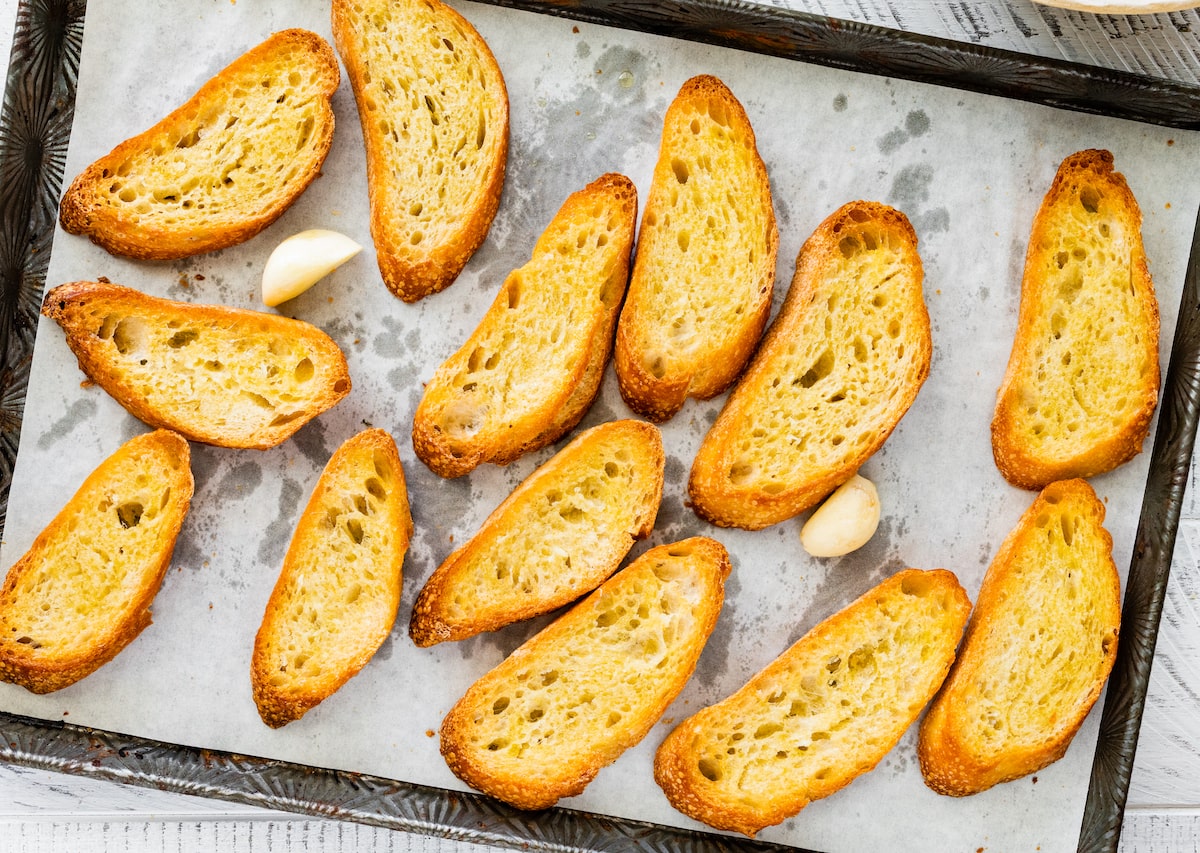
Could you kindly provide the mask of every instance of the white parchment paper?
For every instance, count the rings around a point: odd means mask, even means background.
[[[1015,325],[1020,275],[1031,218],[1061,159],[1080,148],[1108,147],[1142,204],[1146,246],[1161,302],[1165,369],[1199,195],[1200,138],[1193,134],[780,60],[455,0],[492,46],[506,78],[511,102],[511,148],[505,192],[491,235],[453,287],[412,307],[390,296],[380,281],[369,237],[364,158],[353,98],[345,78],[335,98],[337,129],[323,175],[272,228],[244,245],[177,263],[139,263],[111,257],[82,238],[57,234],[47,285],[100,276],[170,298],[257,308],[261,266],[278,241],[308,227],[339,229],[368,247],[356,258],[280,311],[325,328],[347,353],[355,389],[341,404],[271,451],[235,451],[192,445],[197,491],[169,574],[154,604],[154,624],[109,665],[70,688],[43,697],[0,684],[0,709],[177,742],[462,789],[439,757],[434,731],[464,689],[546,621],[421,651],[406,636],[411,603],[428,574],[552,449],[450,482],[432,475],[413,455],[408,433],[423,382],[474,328],[506,273],[525,262],[536,238],[567,195],[608,170],[626,173],[646,196],[665,109],[685,79],[705,72],[723,78],[747,108],[771,177],[780,233],[776,307],[785,295],[801,241],[834,209],[855,197],[884,201],[906,212],[919,234],[935,345],[930,378],[901,426],[862,472],[877,482],[884,507],[880,531],[863,550],[839,560],[812,560],[798,546],[799,519],[755,533],[711,529],[683,505],[684,486],[694,451],[723,400],[689,404],[662,430],[668,455],[666,493],[650,545],[703,533],[724,542],[735,560],[725,609],[692,681],[656,728],[566,806],[679,826],[698,826],[673,810],[650,778],[653,752],[674,722],[733,691],[813,625],[902,566],[955,570],[972,599],[999,543],[1033,497],[1004,483],[991,460],[988,424]],[[388,428],[400,444],[417,531],[405,564],[404,594],[394,633],[363,672],[301,720],[275,732],[261,724],[251,699],[248,671],[251,643],[298,515],[331,452],[366,424]],[[67,178],[189,97],[208,77],[274,30],[301,25],[329,38],[328,4],[314,0],[278,2],[90,0]],[[1097,708],[1062,761],[1032,776],[967,799],[941,798],[923,785],[915,757],[915,727],[873,772],[759,837],[824,850],[1075,850],[1095,740]],[[1,562],[10,566],[101,460],[143,427],[97,387],[87,387],[57,328],[43,320],[37,344]],[[1118,566],[1128,565],[1148,460],[1146,455],[1093,483],[1107,504]],[[600,397],[580,427],[629,415],[609,371]]]

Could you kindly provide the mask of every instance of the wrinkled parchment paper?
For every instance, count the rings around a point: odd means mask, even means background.
[[[262,265],[278,241],[307,227],[338,229],[363,243],[366,251],[280,311],[322,326],[347,353],[355,389],[343,402],[273,451],[236,451],[192,445],[197,491],[149,629],[111,663],[71,688],[40,697],[0,684],[0,709],[176,742],[461,789],[438,755],[436,733],[443,715],[469,685],[547,620],[421,651],[406,636],[411,603],[426,577],[553,448],[449,482],[432,475],[412,453],[408,433],[424,380],[471,333],[506,273],[525,262],[536,238],[566,196],[608,170],[626,173],[646,198],[664,111],[683,81],[700,72],[723,78],[746,107],[770,173],[780,233],[776,308],[787,290],[800,242],[834,209],[855,197],[885,201],[907,213],[919,234],[935,345],[931,374],[910,413],[862,473],[877,482],[884,507],[880,530],[863,550],[842,559],[816,560],[801,551],[798,519],[756,533],[711,529],[684,506],[684,484],[696,446],[722,402],[692,403],[662,429],[668,457],[665,495],[653,536],[633,551],[696,534],[713,535],[730,549],[735,564],[724,611],[692,681],[643,743],[601,773],[583,795],[562,805],[678,826],[698,826],[672,810],[650,777],[652,754],[674,721],[727,695],[820,620],[903,566],[954,570],[973,599],[996,547],[1034,496],[1006,485],[992,463],[987,427],[1015,325],[1020,275],[1031,218],[1062,157],[1086,147],[1108,147],[1142,204],[1146,245],[1161,304],[1165,369],[1199,194],[1200,139],[1196,135],[606,28],[455,0],[492,46],[506,78],[511,102],[511,146],[504,197],[490,236],[452,288],[410,307],[389,295],[379,279],[369,235],[364,159],[354,101],[345,77],[335,98],[337,129],[323,175],[269,230],[242,246],[176,263],[139,263],[111,257],[82,238],[58,233],[47,285],[100,276],[170,298],[256,308]],[[301,720],[277,731],[261,724],[251,699],[248,670],[252,640],[299,513],[331,452],[367,424],[389,429],[402,449],[416,529],[406,562],[403,599],[392,635],[361,674]],[[923,786],[915,756],[915,726],[873,772],[759,837],[824,850],[1075,850],[1095,739],[1097,708],[1062,761],[1032,776],[967,799],[942,798]],[[91,0],[66,181],[119,142],[153,124],[232,59],[276,30],[300,25],[330,38],[327,4],[315,0],[263,3],[202,0],[166,4]],[[4,567],[13,563],[96,465],[128,438],[147,429],[81,375],[56,326],[42,320],[2,553]],[[1093,482],[1107,504],[1118,566],[1127,567],[1148,461],[1147,454]],[[610,369],[600,397],[579,428],[628,415]]]

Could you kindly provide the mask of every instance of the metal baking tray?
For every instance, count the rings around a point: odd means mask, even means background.
[[[737,851],[781,849],[776,845],[561,809],[530,816],[483,796],[279,761],[205,750],[0,712],[0,760],[131,784],[480,843],[540,850],[604,850]],[[1200,87],[986,48],[754,4],[711,0],[673,0],[669,3],[592,0],[488,0],[494,4],[846,69],[956,88],[1169,127],[1200,130]],[[20,0],[0,129],[0,271],[4,285],[0,314],[0,514],[7,506],[37,321],[70,136],[86,9],[84,0]],[[1126,588],[1120,652],[1107,689],[1078,850],[1114,851],[1118,841],[1200,406],[1200,228],[1192,242],[1170,362],[1164,378],[1158,424]]]

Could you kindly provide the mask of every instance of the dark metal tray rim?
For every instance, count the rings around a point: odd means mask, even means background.
[[[326,818],[344,819],[480,844],[549,851],[706,851],[797,850],[736,837],[686,830],[558,808],[533,814],[513,810],[487,797],[354,773],[180,745],[0,712],[0,761]],[[1200,129],[1200,87],[876,27],[735,0],[625,0],[485,0],[497,5],[691,40],[871,74],[903,78],[1078,111],[1185,129]],[[87,0],[20,0],[0,125],[0,394],[0,522],[7,506],[40,303],[53,234],[74,105]],[[1200,227],[1193,240],[1125,596],[1120,652],[1107,689],[1078,846],[1079,851],[1116,851],[1200,409]]]

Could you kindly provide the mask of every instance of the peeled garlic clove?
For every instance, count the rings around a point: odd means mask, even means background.
[[[264,269],[262,284],[262,300],[269,308],[300,295],[318,281],[361,251],[362,247],[353,240],[337,232],[320,229],[313,229],[298,233],[280,243],[269,257]]]
[[[845,555],[861,547],[871,538],[878,526],[881,512],[877,489],[872,482],[856,474],[832,493],[803,526],[800,535],[802,547],[813,557],[833,557]]]

